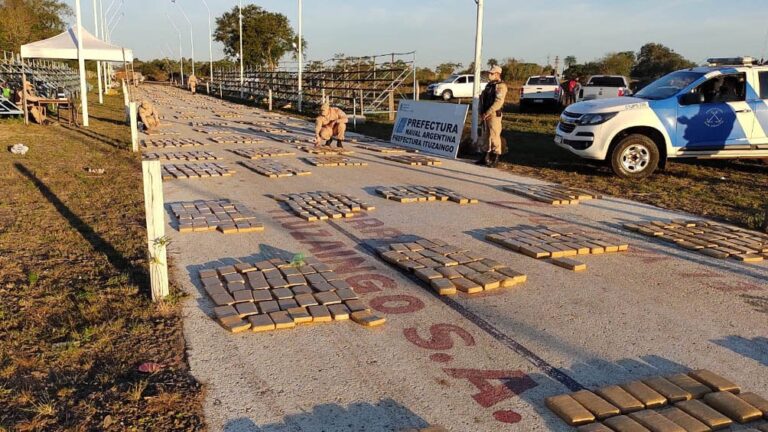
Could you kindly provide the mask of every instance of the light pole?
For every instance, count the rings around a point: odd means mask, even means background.
[[[243,46],[243,25],[242,4],[242,0],[238,0],[239,8],[239,45],[240,67],[240,98],[242,99],[244,95],[244,69]]]
[[[98,93],[99,100],[99,104],[103,104],[103,89],[102,85],[101,62],[97,61],[96,65],[97,69]],[[99,36],[99,18],[97,0],[93,0],[94,22],[94,28],[95,34],[98,39]]]
[[[298,111],[302,113],[303,103],[303,55],[302,26],[302,0],[298,0],[298,105]]]
[[[213,84],[213,72],[212,49],[212,43],[213,39],[211,13],[210,9],[206,0],[202,0],[208,12],[208,17],[209,39],[209,58],[210,76],[210,80]]]
[[[192,67],[192,71],[191,75],[195,75],[195,63],[194,44],[193,27],[191,22],[181,6],[174,0],[170,0],[177,5],[182,15],[188,23],[190,30],[191,53]]]
[[[471,140],[477,150],[479,117],[479,101],[481,81],[481,68],[483,33],[483,18],[484,0],[475,0],[477,7],[477,19],[476,34],[474,82],[472,108],[471,133]]]
[[[181,86],[184,87],[184,80],[183,61],[182,46],[181,37],[181,33],[180,31],[166,10],[166,15],[168,19],[174,28],[177,32],[179,43],[180,70]]]

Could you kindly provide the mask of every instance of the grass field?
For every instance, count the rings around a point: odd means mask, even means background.
[[[129,131],[123,124],[122,96],[108,97],[104,106],[91,103],[91,127],[87,129],[58,126],[25,126],[18,120],[0,122],[0,185],[0,296],[0,430],[187,430],[204,428],[201,405],[202,389],[187,371],[178,297],[163,303],[151,304],[145,291],[148,285],[143,195],[139,157],[128,151]],[[27,156],[11,155],[6,147],[21,142],[31,147]],[[151,361],[163,367],[153,373],[139,372],[138,365]],[[86,167],[106,169],[103,175],[88,174]]]
[[[508,111],[505,115],[503,137],[507,140],[509,151],[504,158],[500,168],[522,175],[571,186],[587,188],[613,196],[630,199],[666,208],[680,210],[732,223],[749,228],[759,228],[764,218],[764,206],[768,205],[768,163],[752,160],[736,161],[670,160],[665,171],[659,171],[650,178],[640,181],[621,179],[613,175],[609,167],[602,164],[581,159],[554,144],[553,137],[558,118],[557,114],[521,114],[514,112],[514,107],[508,105]],[[365,125],[358,125],[358,131],[388,140],[391,134],[392,124],[384,118],[369,118]]]

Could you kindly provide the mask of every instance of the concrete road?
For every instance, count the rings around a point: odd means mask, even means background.
[[[693,216],[609,197],[575,206],[553,207],[504,192],[500,186],[540,182],[509,173],[446,159],[441,167],[411,167],[382,159],[382,155],[347,144],[368,167],[317,168],[301,160],[306,154],[276,159],[312,171],[310,176],[269,180],[236,164],[243,160],[226,149],[266,146],[287,148],[296,146],[266,139],[266,145],[209,145],[191,150],[212,150],[238,172],[229,178],[166,181],[164,189],[166,203],[227,197],[255,209],[266,228],[264,233],[224,235],[217,232],[179,234],[168,216],[173,275],[190,295],[184,306],[184,329],[192,373],[207,386],[205,414],[212,431],[388,431],[437,424],[453,431],[572,431],[543,405],[546,396],[698,368],[708,368],[768,397],[768,263],[750,264],[709,258],[621,229],[624,222]],[[386,326],[368,329],[349,322],[299,327],[295,330],[231,335],[211,319],[212,307],[196,277],[197,269],[233,260],[291,256],[300,252],[317,257],[343,274],[365,301],[388,319]],[[527,284],[474,296],[437,297],[423,284],[378,259],[365,242],[400,235],[415,235],[464,246],[529,275]],[[576,228],[611,235],[630,243],[630,252],[584,257],[589,270],[579,274],[506,250],[482,239],[484,229],[526,224]],[[376,210],[352,219],[307,223],[282,209],[268,194],[327,191],[350,193],[377,206]],[[141,93],[157,100],[171,128],[182,136],[207,140],[208,135],[193,132],[188,120],[173,120],[177,112],[195,112],[209,120],[217,120],[212,111],[234,111],[237,106],[201,95],[194,97],[176,90],[147,87]],[[440,185],[482,201],[469,207],[448,203],[402,204],[375,196],[374,187],[406,184]],[[246,121],[267,122],[303,138],[311,134],[312,124],[256,109],[237,109]],[[251,133],[246,125],[234,125],[236,132]]]

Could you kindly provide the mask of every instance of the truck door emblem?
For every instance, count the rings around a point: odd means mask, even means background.
[[[712,108],[706,112],[705,116],[706,118],[704,122],[707,127],[713,128],[721,126],[724,122],[723,118],[723,114],[724,114],[722,110],[718,108]]]

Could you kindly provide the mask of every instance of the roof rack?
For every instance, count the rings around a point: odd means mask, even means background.
[[[712,67],[717,66],[747,66],[758,65],[759,63],[757,60],[750,56],[741,56],[743,57],[720,58],[711,58],[707,59],[708,65]]]

